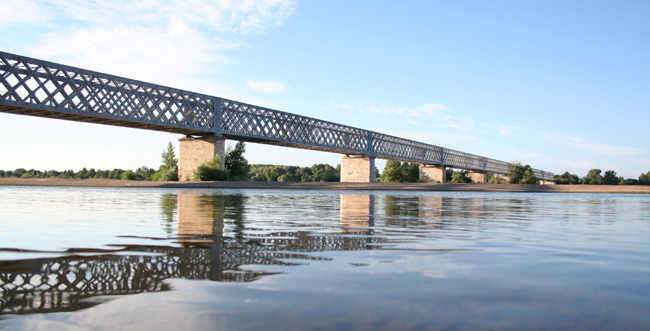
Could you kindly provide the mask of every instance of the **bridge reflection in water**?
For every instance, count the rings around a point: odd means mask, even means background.
[[[298,265],[302,263],[286,260],[321,260],[326,258],[300,253],[341,250],[364,250],[377,248],[376,244],[385,240],[372,237],[374,222],[374,197],[369,195],[341,195],[341,233],[319,233],[284,230],[248,233],[244,221],[246,197],[240,195],[162,194],[161,203],[164,224],[169,234],[173,234],[174,213],[177,209],[176,235],[171,238],[153,238],[170,245],[155,246],[151,245],[115,246],[114,250],[70,249],[61,257],[11,261],[0,261],[0,314],[20,314],[73,311],[90,307],[100,303],[103,296],[121,295],[171,290],[164,280],[171,278],[180,278],[232,282],[250,282],[262,276],[276,273],[240,267],[246,265]]]
[[[329,260],[312,252],[394,249],[400,243],[407,243],[411,236],[445,236],[445,230],[481,231],[481,222],[500,221],[513,208],[526,208],[523,200],[504,200],[502,204],[486,203],[484,198],[455,198],[436,196],[383,195],[378,198],[365,194],[340,194],[339,224],[323,221],[321,214],[326,215],[334,206],[309,202],[294,206],[290,199],[280,208],[275,197],[232,195],[184,194],[163,194],[161,198],[162,223],[168,238],[133,238],[161,244],[157,245],[113,245],[106,243],[107,250],[72,248],[64,252],[53,252],[65,256],[0,262],[0,314],[21,314],[72,311],[89,307],[100,303],[109,296],[171,290],[165,279],[178,278],[230,282],[251,282],[263,276],[278,273],[263,270],[264,265],[292,266],[302,264],[309,260]],[[261,202],[263,212],[276,209],[290,212],[291,217],[303,217],[293,209],[309,208],[320,225],[312,226],[310,219],[298,224],[286,223],[285,215],[253,217],[251,208],[258,208]]]

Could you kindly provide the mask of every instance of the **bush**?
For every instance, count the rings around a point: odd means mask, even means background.
[[[200,164],[196,169],[193,174],[192,181],[225,181],[229,179],[229,174],[227,170],[221,165],[221,159],[218,153],[211,161]]]
[[[500,182],[498,178],[498,176],[494,175],[488,180],[487,184],[500,184]]]

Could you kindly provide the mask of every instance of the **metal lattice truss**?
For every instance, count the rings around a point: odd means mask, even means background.
[[[469,170],[507,174],[509,163],[375,132],[224,99],[166,87],[6,53],[0,51],[0,112],[138,128],[191,135],[218,135],[238,140],[355,155],[451,167]],[[534,169],[539,179],[553,180],[553,173]]]
[[[162,87],[117,77],[0,52],[0,111],[12,113],[113,125],[155,130],[185,134],[208,134],[214,132],[215,98],[170,88]]]
[[[258,142],[343,153],[356,153],[368,151],[369,144],[368,131],[356,128],[265,108],[223,99],[222,106],[222,135],[239,139],[246,138]]]

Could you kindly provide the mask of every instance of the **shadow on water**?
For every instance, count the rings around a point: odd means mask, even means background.
[[[102,297],[171,290],[164,280],[171,278],[179,278],[228,282],[251,282],[263,276],[278,273],[259,270],[262,265],[300,265],[299,260],[329,260],[325,258],[300,252],[317,252],[341,250],[359,250],[374,249],[372,236],[374,223],[374,197],[369,195],[342,195],[340,215],[341,235],[319,234],[306,231],[273,231],[262,234],[247,233],[245,220],[247,197],[241,195],[175,194],[162,194],[160,202],[163,230],[171,238],[147,238],[168,242],[172,241],[175,245],[106,245],[116,249],[68,249],[63,257],[8,261],[0,261],[0,314],[24,314],[74,311],[87,308],[102,303]],[[255,265],[257,270],[240,267],[245,265]]]

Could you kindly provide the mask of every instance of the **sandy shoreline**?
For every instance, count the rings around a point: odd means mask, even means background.
[[[83,180],[48,178],[0,178],[0,186],[50,186],[73,187],[136,187],[159,188],[222,188],[245,189],[288,189],[311,190],[365,190],[388,191],[457,191],[480,192],[528,192],[551,193],[598,193],[621,194],[650,194],[650,186],[567,185],[544,186],[540,185],[499,185],[477,184],[435,184],[413,183],[368,183],[308,182],[304,183],[296,182],[156,182],[92,179]]]

